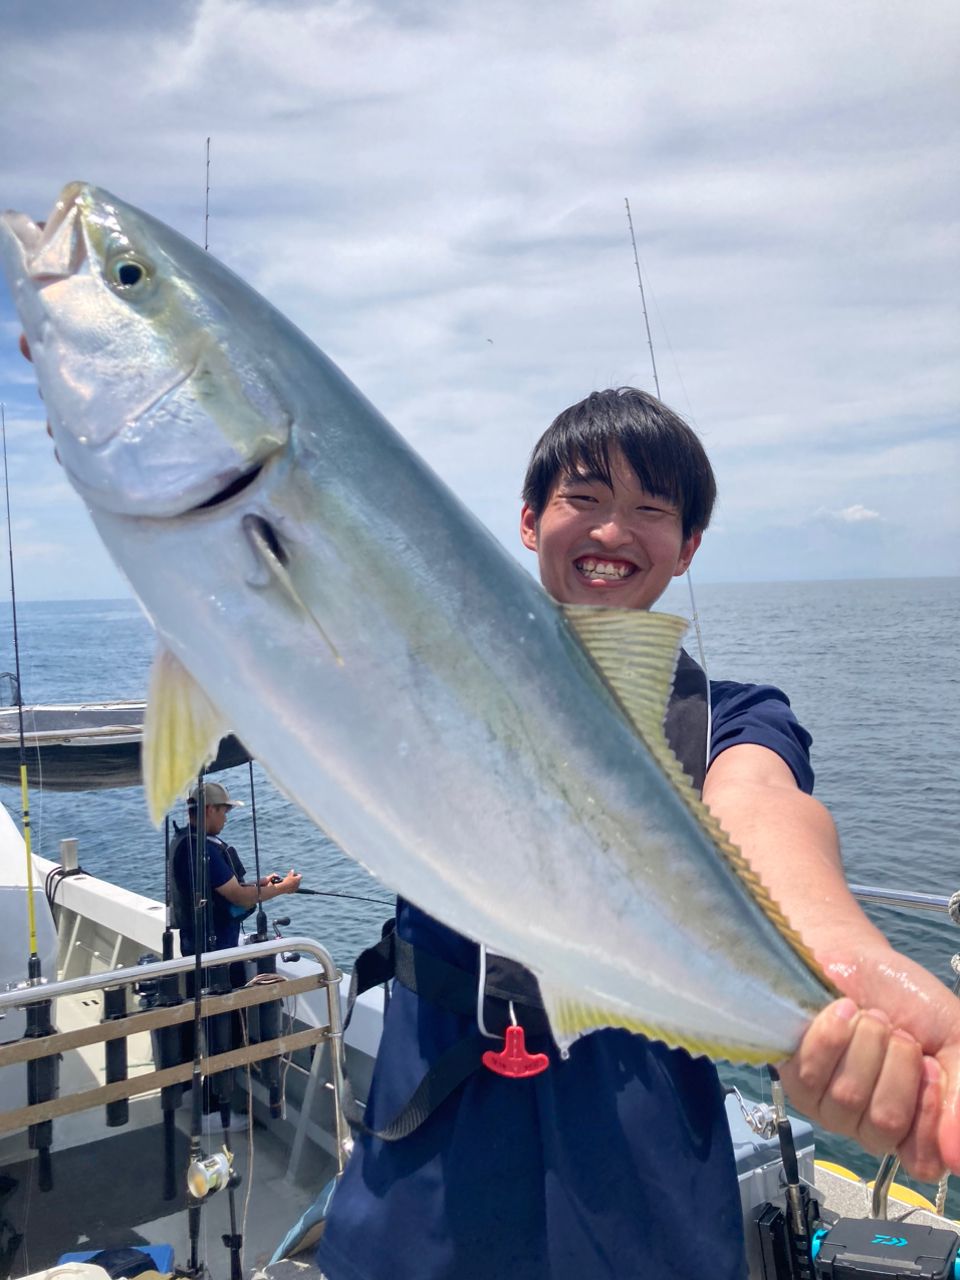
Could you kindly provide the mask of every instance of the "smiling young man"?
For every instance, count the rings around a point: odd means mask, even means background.
[[[484,1019],[502,1033],[512,998],[530,1050],[548,1055],[549,1069],[529,1079],[505,1079],[481,1066],[476,1007],[480,955],[477,946],[400,899],[396,919],[397,949],[409,962],[396,976],[364,1121],[331,1211],[317,1261],[332,1280],[583,1280],[618,1280],[642,1276],[742,1280],[745,1270],[739,1193],[720,1083],[712,1063],[617,1029],[599,1030],[575,1042],[565,1060],[554,1050],[530,973],[487,956]],[[706,681],[699,667],[683,654],[664,730],[689,774],[848,997],[818,1016],[783,1074],[796,1104],[815,1119],[879,1152],[897,1148],[917,1176],[934,1176],[943,1159],[960,1166],[955,1110],[960,1004],[928,974],[897,954],[866,919],[846,889],[833,823],[813,797],[808,734],[799,726],[783,693],[769,686]],[[523,490],[521,540],[537,555],[542,585],[560,602],[647,610],[692,560],[708,525],[716,493],[712,470],[696,434],[657,400],[630,388],[595,393],[559,416],[534,449]],[[425,1119],[402,1136],[374,1132],[403,1115],[417,1089],[433,1096]]]

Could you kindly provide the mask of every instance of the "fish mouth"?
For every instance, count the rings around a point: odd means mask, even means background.
[[[19,250],[23,274],[38,288],[67,278],[77,272],[87,255],[79,215],[84,196],[89,190],[89,184],[74,181],[63,188],[46,222],[36,222],[25,214],[9,210],[0,215],[0,220]]]

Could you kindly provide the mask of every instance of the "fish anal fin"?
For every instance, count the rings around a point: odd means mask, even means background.
[[[747,1065],[763,1065],[781,1060],[790,1051],[790,1047],[781,1045],[755,1046],[683,1035],[678,1029],[661,1026],[639,1018],[627,1010],[592,1000],[581,993],[572,993],[550,987],[539,977],[539,987],[554,1039],[561,1050],[565,1050],[579,1037],[603,1028],[621,1028],[674,1048],[683,1048],[693,1056],[703,1055],[712,1059]]]
[[[142,772],[150,818],[156,826],[199,773],[215,756],[220,739],[228,732],[220,714],[194,679],[170,652],[162,647],[157,652],[151,672],[149,695],[145,717],[142,751]]]

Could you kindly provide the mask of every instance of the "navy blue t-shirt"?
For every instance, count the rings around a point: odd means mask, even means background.
[[[487,1070],[477,1070],[410,1136],[390,1144],[361,1133],[335,1195],[316,1261],[331,1280],[609,1280],[639,1277],[742,1280],[746,1273],[739,1192],[721,1085],[712,1062],[619,1029],[607,1029],[579,1038],[563,1061],[549,1038],[528,1037],[528,1050],[550,1055],[550,1069],[527,1080],[506,1080]],[[475,1030],[475,1021],[429,1004],[395,982],[365,1116],[368,1127],[382,1127],[394,1119],[442,1052]],[[810,737],[798,724],[783,693],[771,687],[711,681],[711,761],[727,747],[747,743],[768,747],[788,763],[801,790],[811,792]],[[476,969],[477,945],[400,899],[396,918],[399,935],[455,964]]]
[[[237,875],[236,870],[225,853],[226,846],[218,837],[207,836],[205,840],[209,873],[209,896],[204,921],[205,936],[201,941],[201,951],[210,949],[219,950],[238,946],[240,933],[240,919],[231,910],[231,903],[216,890]],[[175,848],[172,859],[172,873],[176,880],[182,901],[190,906],[180,923],[180,953],[185,956],[195,954],[193,906],[195,900],[194,877],[194,852],[196,845],[196,831],[191,826]],[[212,932],[214,939],[213,947],[208,947],[205,943]]]

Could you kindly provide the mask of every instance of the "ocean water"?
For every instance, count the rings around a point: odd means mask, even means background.
[[[817,794],[833,814],[839,828],[848,878],[854,882],[950,895],[960,886],[960,785],[960,672],[955,656],[960,620],[960,579],[915,579],[698,586],[697,602],[709,672],[716,678],[773,683],[787,691],[799,720],[812,732]],[[145,697],[153,644],[150,627],[132,601],[21,603],[18,614],[23,696],[26,702],[93,701]],[[356,953],[379,936],[380,924],[390,911],[388,894],[280,795],[258,767],[252,769],[261,871],[301,870],[305,885],[332,896],[282,898],[271,913],[292,918],[284,933],[308,933],[324,943],[341,966],[349,968]],[[35,850],[56,860],[61,838],[77,837],[81,863],[89,872],[155,898],[164,891],[163,837],[148,822],[140,788],[87,793],[59,793],[35,789],[30,796]],[[950,958],[960,950],[960,931],[946,919],[879,908],[869,912],[895,945],[952,985]],[[224,833],[252,873],[251,771],[246,766],[217,776],[248,805],[232,813]],[[877,1163],[848,1141],[818,1133],[818,1153],[872,1177]],[[0,669],[13,669],[12,630],[8,605],[0,608]],[[761,1073],[725,1070],[723,1074],[757,1096],[769,1097],[768,1085]],[[690,604],[685,585],[676,583],[661,607],[690,615]],[[15,816],[19,813],[19,790],[0,786],[0,799]],[[960,1197],[952,1193],[948,1209],[960,1214]]]

